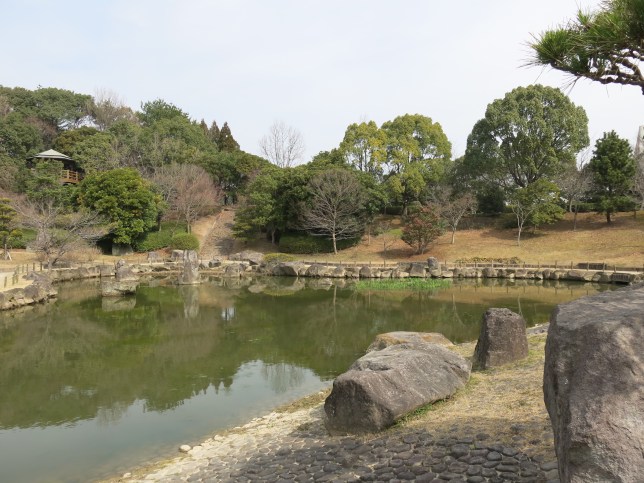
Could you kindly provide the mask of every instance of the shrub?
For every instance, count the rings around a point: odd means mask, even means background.
[[[268,253],[270,254],[265,254],[264,259],[265,263],[276,262],[289,262],[297,260],[298,258],[286,253]]]
[[[135,243],[135,247],[138,252],[149,252],[169,247],[171,243],[173,235],[177,233],[186,233],[186,227],[185,223],[173,222],[162,222],[159,230],[148,232]]]
[[[9,242],[9,248],[21,249],[25,249],[31,242],[35,240],[36,236],[36,231],[32,229],[20,229],[21,234],[20,237],[15,238],[11,238]]]
[[[171,239],[170,247],[174,249],[185,250],[198,250],[199,246],[199,242],[196,236],[190,233],[178,233],[173,235]]]
[[[333,248],[332,241],[328,239],[320,237],[316,237],[306,234],[301,234],[291,233],[282,235],[279,242],[279,248],[281,252],[286,253],[304,254],[333,253]],[[345,249],[355,245],[359,242],[359,238],[353,238],[355,239],[337,240],[337,246],[338,250]]]

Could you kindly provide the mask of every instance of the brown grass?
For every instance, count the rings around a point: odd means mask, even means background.
[[[529,356],[521,361],[481,372],[473,372],[467,386],[450,399],[425,408],[398,424],[398,429],[413,428],[423,428],[437,435],[473,436],[479,434],[489,435],[485,442],[500,442],[525,452],[533,456],[540,456],[547,460],[554,459],[554,452],[551,427],[543,399],[542,384],[544,359],[545,335],[531,335],[529,339]],[[454,346],[454,350],[467,357],[471,357],[475,346],[473,342]]]
[[[452,261],[474,257],[497,258],[508,258],[517,257],[525,263],[552,263],[557,262],[563,266],[580,262],[605,262],[611,265],[644,267],[644,213],[640,212],[636,218],[630,213],[621,213],[614,217],[614,222],[608,226],[603,215],[588,213],[578,215],[577,230],[572,232],[572,219],[569,213],[564,220],[553,225],[544,227],[533,233],[529,231],[523,233],[520,247],[516,242],[516,229],[498,227],[504,222],[500,219],[478,218],[463,221],[462,226],[477,226],[457,231],[455,243],[451,245],[451,233],[444,234],[432,244],[424,255],[414,255],[410,247],[400,240],[396,241],[386,254],[386,260],[424,260],[429,256],[435,256],[441,261]],[[329,254],[307,257],[319,260],[340,261],[378,261],[384,258],[382,235],[371,238],[369,243],[366,237],[358,246],[343,251],[337,255]],[[393,219],[393,226],[400,226],[400,220]]]

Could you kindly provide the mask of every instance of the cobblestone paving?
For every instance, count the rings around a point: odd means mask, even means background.
[[[390,431],[371,438],[329,436],[322,425],[321,407],[292,414],[273,413],[250,423],[226,435],[217,436],[190,450],[189,454],[142,478],[126,481],[161,482],[238,482],[261,481],[282,482],[303,481],[336,482],[380,481],[393,482],[403,481],[448,482],[557,482],[557,462],[539,462],[507,446],[489,441],[487,435],[440,437],[423,430]]]

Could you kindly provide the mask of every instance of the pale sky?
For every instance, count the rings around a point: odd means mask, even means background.
[[[606,86],[583,80],[569,90],[566,76],[556,71],[522,67],[530,53],[525,43],[535,34],[573,18],[578,7],[595,9],[600,0],[455,0],[451,1],[411,0],[182,0],[0,0],[2,24],[0,31],[0,84],[9,87],[58,87],[92,95],[100,88],[116,92],[131,108],[139,109],[142,102],[160,98],[179,106],[194,119],[229,123],[233,134],[243,150],[259,155],[258,141],[278,119],[300,130],[306,142],[306,162],[319,151],[337,148],[349,123],[373,119],[378,125],[406,113],[421,113],[440,123],[453,145],[453,158],[462,155],[474,123],[483,117],[487,105],[516,87],[537,83],[563,88],[575,104],[583,106],[588,114],[591,142],[612,129],[634,144],[639,124],[644,124],[644,97],[637,87]]]

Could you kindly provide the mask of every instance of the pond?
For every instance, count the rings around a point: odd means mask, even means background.
[[[59,482],[89,481],[116,475],[142,462],[175,454],[178,444],[199,442],[214,432],[243,423],[276,407],[326,387],[359,356],[379,333],[397,330],[440,332],[455,342],[477,339],[481,314],[489,307],[506,307],[523,314],[530,325],[547,321],[555,304],[611,288],[594,284],[513,283],[456,281],[448,288],[431,291],[359,291],[350,283],[333,284],[316,280],[263,278],[228,281],[213,279],[199,286],[173,286],[172,281],[155,279],[140,287],[136,296],[114,300],[101,299],[96,281],[60,284],[58,301],[20,311],[0,313],[0,481]]]

